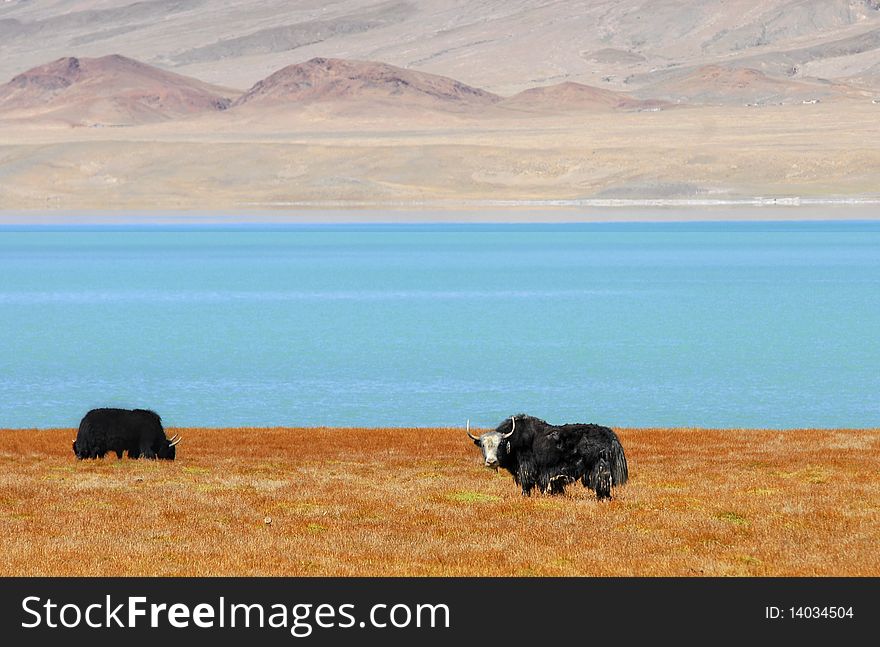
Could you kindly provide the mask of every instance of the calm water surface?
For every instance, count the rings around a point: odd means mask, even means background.
[[[301,425],[414,426],[494,424],[520,410],[555,421],[593,421],[622,426],[823,427],[880,425],[880,223],[739,223],[542,225],[302,226],[198,228],[0,228],[0,427],[75,426],[86,410],[97,405],[156,408],[168,425]]]

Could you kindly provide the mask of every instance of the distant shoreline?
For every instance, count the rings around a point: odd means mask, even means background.
[[[880,198],[758,198],[740,200],[658,199],[496,200],[442,202],[313,202],[259,203],[226,210],[128,210],[112,209],[90,210],[0,210],[0,225],[169,225],[350,224],[516,224],[665,222],[860,221],[880,221]]]

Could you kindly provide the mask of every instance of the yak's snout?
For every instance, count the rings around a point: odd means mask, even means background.
[[[157,453],[157,458],[168,460],[175,460],[176,454],[176,447],[181,441],[179,434],[176,434],[166,441],[167,442],[161,444]]]

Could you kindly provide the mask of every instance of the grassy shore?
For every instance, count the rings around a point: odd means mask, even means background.
[[[880,575],[880,430],[792,430],[619,429],[629,462],[631,482],[615,491],[614,501],[601,503],[578,485],[563,497],[522,497],[508,475],[482,469],[476,449],[459,429],[175,429],[184,439],[175,462],[117,460],[77,461],[71,451],[72,430],[0,430],[0,575],[716,575]]]

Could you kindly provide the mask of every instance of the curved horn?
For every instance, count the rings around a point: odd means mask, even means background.
[[[179,444],[182,440],[182,438],[177,437],[177,438],[169,443],[169,447],[173,447]]]
[[[512,416],[511,419],[512,423],[512,427],[511,431],[503,435],[502,434],[502,439],[504,439],[508,438],[513,435],[513,434],[515,430],[515,417]]]
[[[169,442],[173,442],[175,440],[179,437],[179,434],[175,434],[169,439]]]
[[[479,441],[479,437],[472,435],[469,431],[469,418],[467,421],[466,428],[466,432],[469,438],[470,438],[475,441]]]

